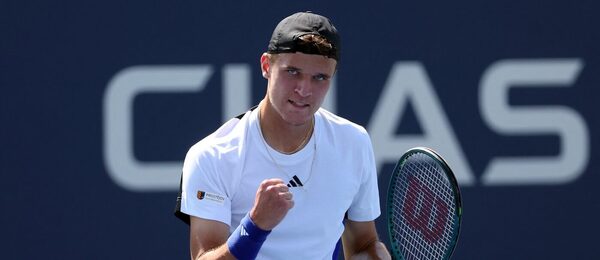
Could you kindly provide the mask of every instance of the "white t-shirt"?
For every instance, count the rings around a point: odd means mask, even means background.
[[[264,179],[279,178],[288,183],[293,182],[298,187],[291,187],[295,205],[270,233],[260,250],[257,259],[331,259],[336,245],[344,230],[343,221],[346,212],[351,221],[372,221],[380,215],[379,197],[375,162],[370,138],[365,129],[324,109],[319,109],[315,115],[315,127],[312,137],[303,149],[291,155],[281,154],[264,143],[257,118],[257,110],[247,112],[241,119],[233,118],[216,131],[191,147],[184,162],[182,180],[181,212],[193,216],[222,222],[230,226],[230,232],[234,231],[245,214],[252,208],[258,186]],[[293,180],[295,174],[299,181]]]

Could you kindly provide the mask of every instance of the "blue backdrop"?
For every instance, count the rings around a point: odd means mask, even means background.
[[[598,151],[600,120],[593,106],[599,96],[600,4],[596,1],[464,1],[460,2],[396,1],[392,3],[333,1],[249,1],[237,3],[226,1],[100,1],[0,1],[0,117],[2,196],[2,259],[32,259],[43,257],[71,259],[188,259],[188,227],[172,216],[182,160],[189,146],[218,127],[223,120],[261,100],[266,83],[260,76],[259,59],[278,20],[296,11],[309,10],[329,16],[343,35],[342,61],[326,106],[341,115],[365,126],[371,133],[379,166],[380,193],[385,194],[394,159],[413,145],[429,145],[444,154],[457,173],[462,187],[464,206],[463,228],[454,259],[592,259],[596,257],[600,210]],[[381,239],[387,242],[384,215],[377,220]]]

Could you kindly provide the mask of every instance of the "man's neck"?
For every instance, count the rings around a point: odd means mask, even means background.
[[[268,145],[279,152],[287,154],[292,154],[302,149],[309,141],[314,128],[314,117],[307,123],[300,125],[294,125],[287,122],[273,109],[263,101],[259,107],[258,113],[259,124],[263,137]]]

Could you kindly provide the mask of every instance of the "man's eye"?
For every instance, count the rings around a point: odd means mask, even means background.
[[[328,79],[328,77],[324,75],[316,75],[315,77],[314,75],[314,79],[319,81],[323,81]]]
[[[298,70],[294,69],[287,69],[287,72],[292,75],[296,75],[298,74]]]

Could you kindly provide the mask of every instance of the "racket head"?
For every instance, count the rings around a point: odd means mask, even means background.
[[[396,165],[391,177],[387,195],[387,208],[388,230],[392,254],[395,259],[407,260],[416,259],[450,259],[458,240],[462,215],[462,201],[457,180],[447,162],[435,151],[426,147],[414,147],[404,153]]]

